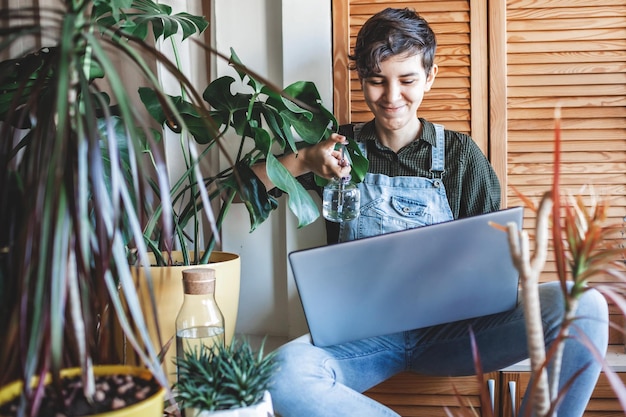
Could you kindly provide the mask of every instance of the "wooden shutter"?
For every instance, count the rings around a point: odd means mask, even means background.
[[[511,185],[536,201],[549,188],[552,180],[554,140],[554,108],[561,105],[562,149],[562,188],[576,194],[584,186],[592,186],[596,193],[612,200],[610,215],[614,223],[626,224],[626,0],[545,0],[538,2],[531,0],[510,0],[490,3],[491,75],[491,144],[494,151],[492,160],[507,190],[508,206],[521,204]],[[535,214],[527,212],[527,226],[531,226]],[[545,270],[555,271],[554,263],[550,261]],[[624,232],[614,237],[624,241]],[[553,279],[549,273],[541,279]]]
[[[441,68],[432,90],[426,95],[420,110],[420,115],[459,131],[469,133],[489,158],[501,182],[503,207],[522,204],[512,186],[534,200],[551,187],[554,140],[554,107],[560,104],[562,116],[562,187],[575,194],[584,186],[592,186],[595,192],[611,200],[610,218],[613,223],[626,225],[626,0],[495,0],[423,1],[333,0],[334,110],[341,123],[367,120],[371,117],[363,100],[355,74],[348,70],[347,54],[351,49],[358,29],[369,16],[386,7],[412,7],[430,22],[438,38],[437,63]],[[554,263],[549,262],[542,280],[554,279]],[[527,209],[525,227],[533,227],[534,213]],[[614,237],[623,244],[626,232],[623,230]]]
[[[431,91],[426,94],[418,114],[431,121],[444,124],[447,128],[471,134],[483,151],[487,154],[488,133],[487,90],[487,54],[474,53],[475,50],[487,51],[486,5],[484,1],[461,0],[457,1],[419,1],[333,0],[334,62],[334,111],[341,123],[365,121],[370,120],[372,115],[364,102],[356,72],[348,70],[348,52],[352,50],[358,30],[369,17],[387,7],[411,7],[426,19],[436,33],[438,44],[435,63],[439,65],[439,73]]]

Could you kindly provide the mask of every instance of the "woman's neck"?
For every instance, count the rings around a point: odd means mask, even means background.
[[[387,147],[397,153],[403,148],[417,139],[420,134],[422,126],[418,118],[416,116],[414,124],[413,122],[404,126],[400,129],[391,130],[382,128],[376,124],[376,130],[378,138],[381,144]]]

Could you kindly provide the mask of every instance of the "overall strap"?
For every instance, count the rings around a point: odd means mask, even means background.
[[[357,141],[357,137],[360,136],[360,133],[365,123],[361,122],[362,123],[356,123],[352,125],[352,138],[355,140],[363,155],[363,156],[367,158],[367,147],[365,142],[363,141]]]
[[[445,139],[444,126],[439,124],[433,124],[436,131],[436,139],[435,146],[432,147],[431,152],[431,166],[430,170],[432,177],[441,179],[445,170]],[[364,123],[352,124],[352,137],[355,138],[359,135]],[[364,156],[367,157],[367,151],[365,142],[358,141],[357,143]]]
[[[439,124],[433,124],[435,128],[436,132],[436,142],[431,151],[431,166],[430,171],[433,178],[442,178],[445,171],[445,143],[444,126]]]

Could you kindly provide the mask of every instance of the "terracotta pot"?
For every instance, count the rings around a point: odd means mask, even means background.
[[[121,409],[104,413],[94,414],[93,417],[162,417],[164,408],[165,389],[161,387],[158,392],[146,399],[137,403]],[[94,367],[94,372],[96,376],[117,374],[137,376],[147,380],[152,379],[152,375],[149,370],[144,368],[121,365],[102,365]],[[0,388],[0,405],[10,401],[20,394],[23,385],[21,381],[17,381]],[[63,369],[61,372],[61,377],[71,377],[82,374],[80,368]]]
[[[216,280],[215,299],[224,317],[225,327],[225,342],[229,345],[234,335],[239,302],[240,282],[240,260],[239,255],[233,253],[214,251],[211,255],[209,264],[188,266],[151,267],[150,271],[153,281],[157,310],[157,319],[163,343],[175,336],[175,320],[183,301],[182,271],[191,268],[210,268],[215,270]],[[175,348],[175,343],[173,341],[164,358],[164,368],[171,383],[176,381],[174,361],[176,355]],[[148,290],[143,277],[145,272],[140,267],[139,276],[139,286],[140,296],[144,303],[143,308],[146,315],[149,311]],[[159,346],[156,328],[152,320],[148,320],[148,326],[152,339],[156,346]],[[172,255],[175,262],[182,262],[182,252],[173,252]]]

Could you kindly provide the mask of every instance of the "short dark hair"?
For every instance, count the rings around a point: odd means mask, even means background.
[[[427,75],[433,67],[436,47],[436,36],[425,19],[412,9],[408,8],[386,8],[368,19],[358,32],[353,54],[348,56],[352,62],[351,68],[356,70],[360,78],[365,78],[380,72],[380,63],[390,57],[404,53],[415,54],[422,54],[422,62]]]

